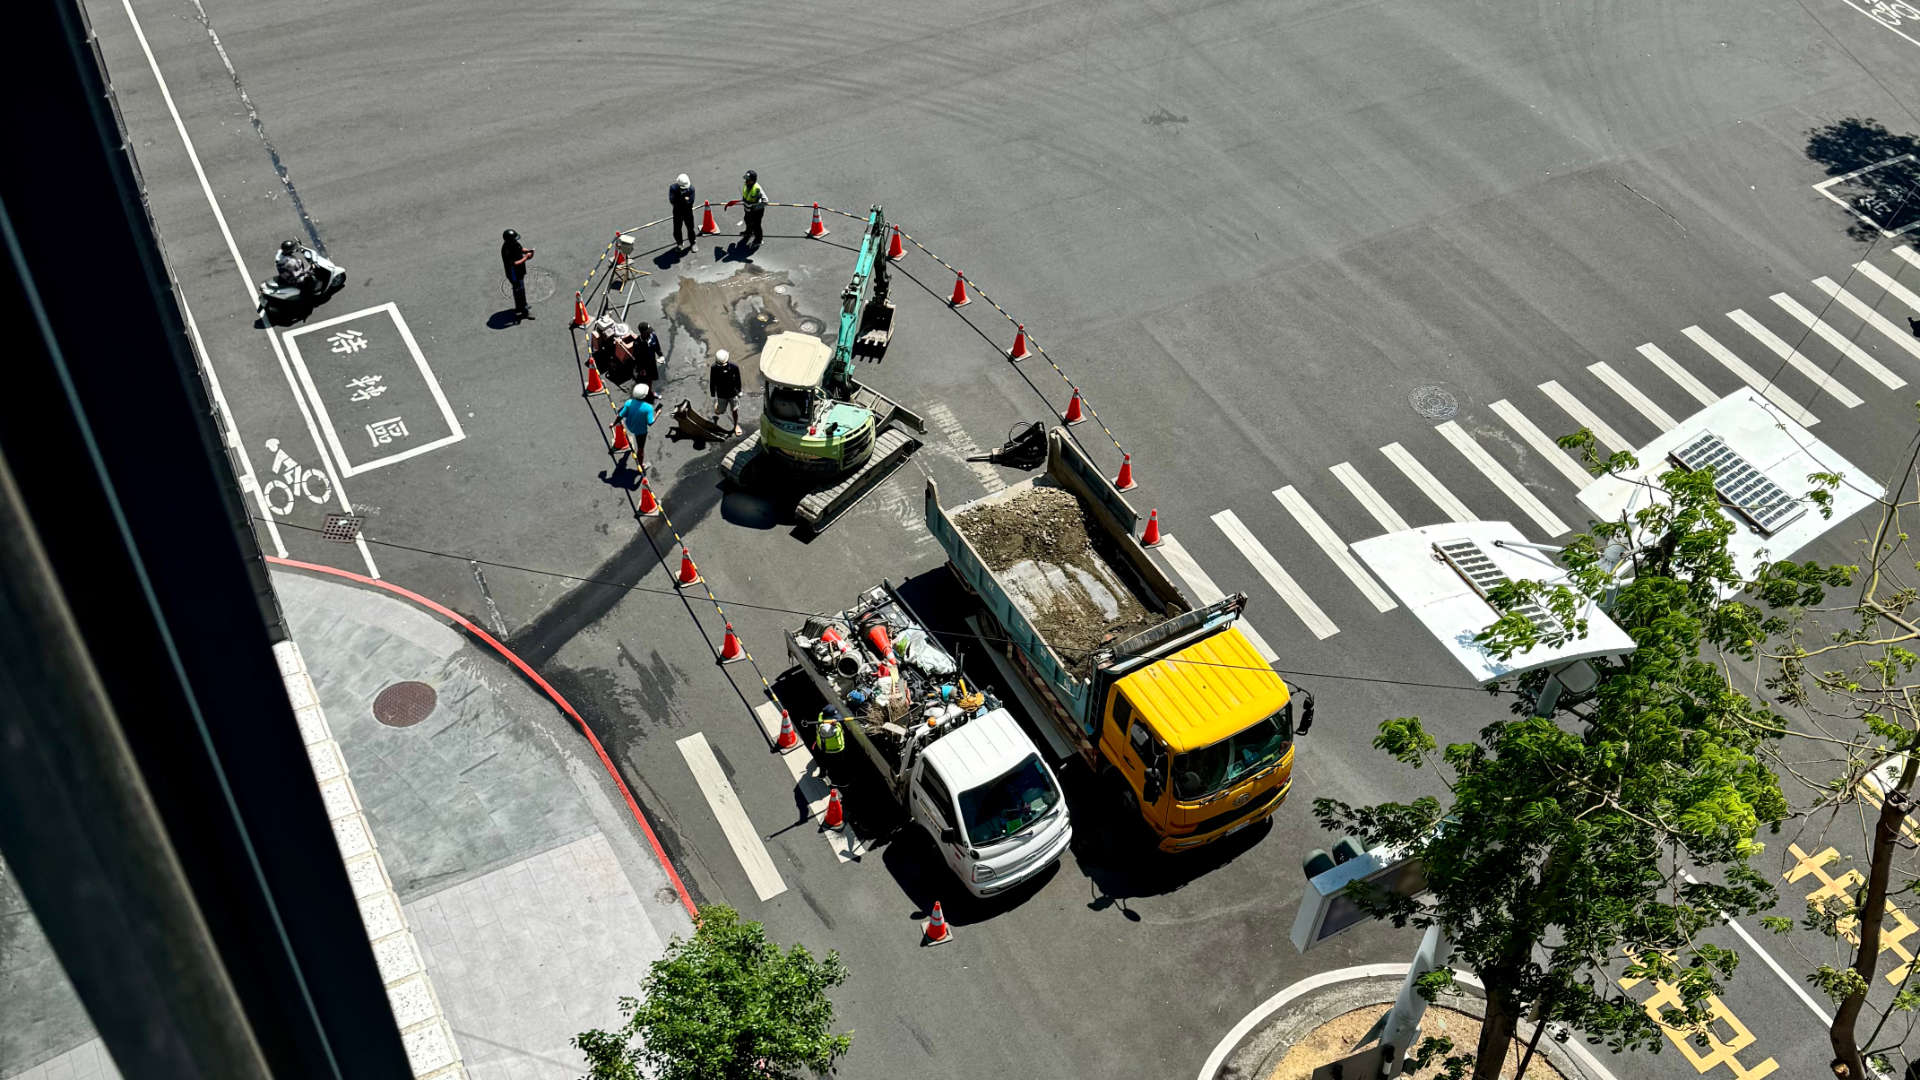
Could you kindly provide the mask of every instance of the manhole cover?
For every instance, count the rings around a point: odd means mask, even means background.
[[[1434,420],[1448,420],[1456,415],[1458,406],[1455,397],[1445,388],[1435,385],[1416,387],[1409,395],[1409,403],[1414,410],[1424,417]]]
[[[408,681],[390,685],[379,692],[374,701],[372,709],[375,719],[386,726],[407,727],[419,723],[431,714],[437,704],[437,694],[431,685],[416,681]]]
[[[804,319],[799,323],[800,332],[807,334],[816,334],[821,330],[821,325],[817,320],[811,319]]]
[[[551,272],[537,268],[530,268],[525,279],[525,288],[529,303],[537,303],[551,298],[556,291],[555,280]],[[502,277],[499,283],[499,295],[506,300],[512,300],[511,284]]]

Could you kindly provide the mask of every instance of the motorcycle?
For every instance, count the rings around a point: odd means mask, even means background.
[[[346,272],[331,260],[307,247],[301,247],[300,252],[312,269],[298,281],[288,282],[276,277],[259,284],[259,310],[269,321],[277,323],[303,316],[343,288],[346,283]]]

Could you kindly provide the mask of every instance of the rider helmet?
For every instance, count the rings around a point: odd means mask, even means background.
[[[507,242],[516,242],[521,238],[515,229],[506,229],[503,233],[503,240]]]
[[[292,255],[296,253],[298,249],[298,245],[296,241],[292,239],[287,239],[282,242],[279,250],[282,255]]]
[[[749,169],[743,174],[743,182],[750,184],[757,182],[757,171]]]

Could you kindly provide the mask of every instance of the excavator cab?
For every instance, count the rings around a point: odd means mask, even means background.
[[[871,409],[833,398],[823,387],[833,357],[831,348],[812,336],[787,332],[770,336],[761,354],[760,366],[764,392],[761,434],[763,444],[788,464],[810,472],[831,475],[858,468],[866,461],[874,446],[875,415]]]

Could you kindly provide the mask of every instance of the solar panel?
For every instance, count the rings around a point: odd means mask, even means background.
[[[1434,552],[1461,576],[1478,595],[1494,606],[1489,594],[1492,589],[1511,580],[1476,543],[1470,540],[1459,540],[1434,544]],[[1542,633],[1556,633],[1559,628],[1558,620],[1542,606],[1531,600],[1523,600],[1507,609],[1527,616]]]
[[[1712,468],[1715,488],[1720,497],[1745,517],[1763,534],[1771,534],[1804,514],[1807,506],[1770,480],[1713,432],[1705,432],[1691,442],[1674,450],[1670,457],[1684,469]]]

